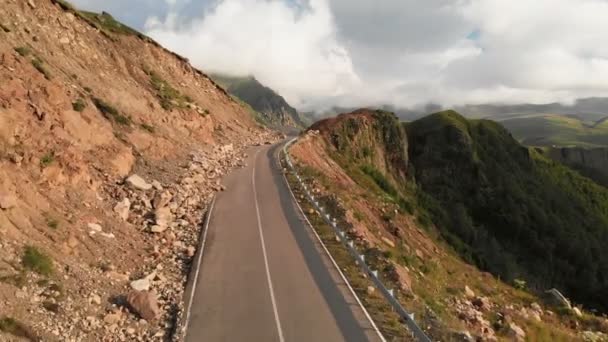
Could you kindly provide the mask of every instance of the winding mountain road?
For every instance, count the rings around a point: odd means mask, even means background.
[[[289,341],[381,341],[381,338],[325,253],[311,230],[303,221],[283,177],[277,155],[282,144],[252,148],[249,152],[248,166],[233,172],[224,178],[223,182],[227,189],[218,195],[210,213],[203,252],[194,286],[186,336],[186,342],[229,341]]]

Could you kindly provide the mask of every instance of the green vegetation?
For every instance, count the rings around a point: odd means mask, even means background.
[[[50,0],[54,3],[58,5],[64,10],[68,11],[72,11],[74,10],[74,6],[70,3],[68,1],[62,0]]]
[[[25,57],[29,56],[32,52],[30,48],[26,46],[20,46],[22,47],[17,47],[14,49],[17,53],[23,57]]]
[[[55,230],[59,227],[59,221],[56,219],[49,217],[46,220],[47,226],[52,229]]]
[[[308,215],[309,220],[336,262],[349,280],[349,282],[378,326],[384,336],[390,340],[400,341],[405,340],[408,333],[405,325],[401,323],[399,317],[394,311],[389,304],[380,294],[367,292],[367,288],[373,285],[368,277],[364,277],[359,267],[342,243],[336,240],[334,230],[318,215]],[[322,203],[333,216],[338,218],[343,217],[343,213],[339,214],[336,209],[335,203],[327,198],[322,198]],[[302,190],[292,174],[287,174],[288,179],[296,196],[303,194]],[[305,178],[314,177],[323,181],[322,177],[312,169],[306,168],[299,171]],[[306,213],[312,208],[308,201],[299,202]],[[366,260],[371,261],[373,252],[368,252],[366,255]],[[380,269],[379,264],[374,264],[375,269]],[[345,224],[341,220],[339,224]]]
[[[40,160],[40,165],[43,169],[44,168],[50,165],[55,161],[55,157],[54,152],[49,152],[42,156],[42,157]]]
[[[107,37],[114,40],[115,39],[114,35],[134,36],[146,41],[153,41],[148,37],[134,29],[117,21],[110,13],[102,12],[101,14],[87,11],[78,11],[70,2],[63,0],[50,0],[54,3],[61,7],[65,11],[67,11],[79,17],[93,27],[99,30]]]
[[[145,123],[141,123],[143,124],[140,124],[140,127],[145,130],[152,134],[155,133],[155,127],[151,125]]]
[[[103,12],[100,14],[92,12],[86,11],[78,11],[79,15],[84,19],[91,25],[97,28],[105,34],[108,35],[112,33],[120,35],[135,36],[141,39],[145,40],[149,40],[149,38],[143,34],[132,28],[119,22],[111,15],[109,13]]]
[[[120,125],[127,126],[131,125],[131,120],[127,117],[120,113],[116,108],[102,100],[93,96],[93,102],[98,109],[106,119],[115,122]]]
[[[253,77],[235,77],[215,74],[211,75],[212,79],[225,89],[231,94],[250,107],[254,119],[261,124],[270,127],[288,126],[296,128],[304,127],[304,123],[299,116],[296,110],[287,103],[285,99],[270,88],[266,87]]]
[[[466,259],[508,281],[524,279],[532,290],[553,287],[561,288],[568,296],[590,307],[604,310],[608,310],[608,301],[603,294],[608,285],[608,255],[602,251],[608,242],[608,190],[562,165],[546,159],[534,149],[530,150],[518,144],[504,128],[491,120],[468,121],[455,112],[449,111],[431,115],[407,125],[411,161],[415,168],[415,178],[419,186],[418,204],[425,209],[446,240]]]
[[[47,80],[50,80],[52,77],[50,72],[46,67],[43,60],[39,57],[35,56],[31,61],[32,65],[42,74],[44,75]]]
[[[39,338],[33,333],[31,329],[22,323],[18,321],[13,318],[7,316],[3,316],[0,320],[0,331],[5,333],[10,334],[16,337],[25,338],[31,341],[39,341]]]
[[[608,122],[605,117],[595,121],[587,121],[582,118],[575,116],[552,114],[544,114],[542,115],[535,115],[519,116],[500,120],[499,122],[512,133],[517,140],[526,145],[535,146],[568,146],[591,147],[608,146]]]
[[[192,100],[189,96],[185,96],[176,89],[171,86],[168,82],[163,79],[155,72],[151,70],[144,66],[144,71],[150,78],[151,84],[156,92],[160,102],[162,108],[169,111],[175,108],[186,108],[191,101]]]
[[[43,253],[33,246],[26,246],[24,253],[22,257],[22,264],[25,268],[33,271],[39,274],[44,276],[48,276],[52,275],[54,271],[53,262],[50,257]]]
[[[82,112],[86,107],[86,103],[82,98],[78,98],[77,100],[72,103],[73,110],[78,112]]]

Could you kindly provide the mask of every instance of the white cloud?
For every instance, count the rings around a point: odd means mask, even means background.
[[[201,69],[234,74],[252,74],[283,95],[296,106],[305,109],[334,105],[349,106],[391,104],[399,106],[419,105],[431,102],[449,105],[496,102],[568,102],[580,97],[608,95],[608,45],[604,42],[608,28],[608,0],[388,0],[376,1],[354,0],[130,0],[128,6],[140,4],[136,22],[144,23],[141,17],[147,18],[145,28],[148,34],[163,44],[186,56]],[[111,7],[123,12],[127,2],[120,0],[75,0],[93,8]],[[132,20],[126,13],[124,20]]]
[[[253,74],[262,82],[277,90],[295,105],[302,105],[314,99],[341,95],[355,87],[359,81],[354,71],[350,57],[345,47],[338,42],[331,12],[325,1],[319,0],[311,0],[305,9],[291,6],[281,1],[251,0],[232,0],[220,2],[206,12],[202,18],[196,19],[185,25],[181,25],[182,20],[173,12],[163,20],[154,17],[147,20],[146,29],[148,34],[170,48],[190,58],[193,63],[209,71],[225,73],[234,75]]]

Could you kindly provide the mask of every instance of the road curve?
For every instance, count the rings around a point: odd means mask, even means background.
[[[227,189],[218,195],[209,218],[205,244],[199,269],[199,274],[193,288],[193,297],[186,335],[186,342],[228,341],[289,341],[381,341],[376,332],[311,231],[302,221],[278,165],[277,153],[282,144],[250,149],[247,167],[234,171],[222,180]]]

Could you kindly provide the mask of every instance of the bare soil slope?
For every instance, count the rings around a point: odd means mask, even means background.
[[[183,283],[196,245],[201,217],[213,193],[220,190],[219,177],[231,168],[242,164],[243,147],[277,138],[255,124],[250,114],[201,72],[193,68],[188,62],[140,35],[108,30],[102,25],[94,26],[75,11],[50,0],[0,0],[0,340],[24,339],[54,341],[167,340],[180,314]],[[128,306],[126,295],[136,289],[141,290],[139,304],[132,297]],[[125,178],[137,172],[144,182],[125,182]],[[130,286],[131,280],[143,281]]]

